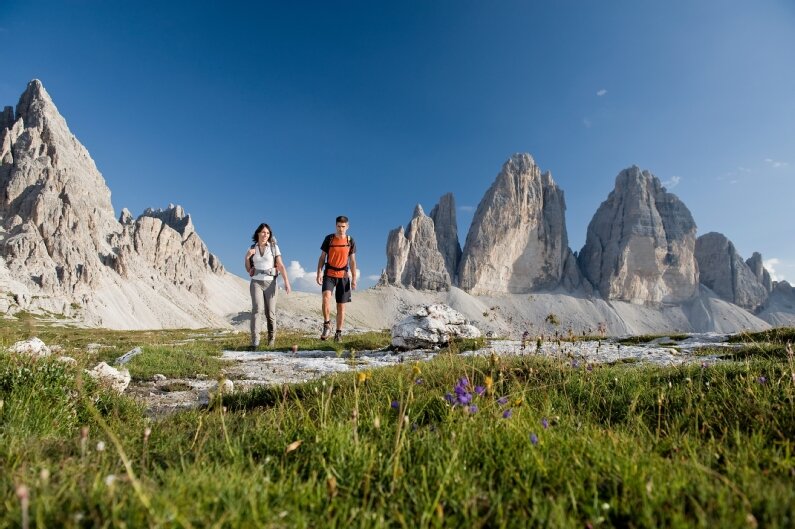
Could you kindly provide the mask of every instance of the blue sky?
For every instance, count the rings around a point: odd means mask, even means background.
[[[528,151],[566,193],[569,243],[574,251],[581,249],[589,220],[613,187],[617,172],[634,164],[653,172],[690,207],[701,234],[718,230],[730,238],[744,258],[759,250],[780,279],[795,280],[795,223],[791,219],[795,190],[795,2],[788,0],[559,1],[251,2],[132,2],[3,0],[0,16],[0,45],[3,50],[0,105],[15,105],[30,78],[40,78],[78,139],[88,148],[110,187],[116,214],[125,206],[137,216],[146,208],[180,203],[192,216],[198,232],[231,272],[243,275],[242,256],[259,221],[271,223],[286,259],[313,271],[324,235],[332,231],[336,214],[349,215],[363,276],[377,276],[384,266],[387,231],[408,222],[416,202],[429,211],[443,193],[453,191],[459,208],[459,238],[463,242],[475,207],[510,154]]]

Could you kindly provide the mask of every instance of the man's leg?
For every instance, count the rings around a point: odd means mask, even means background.
[[[331,294],[332,294],[331,290],[322,290],[322,310],[324,322],[322,331],[321,336],[321,340],[325,340],[329,337],[331,333],[330,328],[330,316]]]
[[[345,303],[337,303],[336,308],[337,306],[336,323],[336,329],[338,332],[342,331],[343,326],[344,322],[345,310]]]
[[[324,321],[330,321],[330,309],[332,292],[330,290],[322,291],[322,312]]]

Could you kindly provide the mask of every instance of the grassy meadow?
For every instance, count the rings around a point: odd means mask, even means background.
[[[795,329],[737,337],[746,345],[725,362],[677,367],[578,364],[531,357],[461,357],[456,347],[425,363],[341,374],[310,383],[264,388],[223,396],[208,407],[150,419],[142,405],[104,389],[82,375],[82,368],[113,359],[138,345],[145,351],[129,365],[134,379],[145,379],[158,372],[171,376],[221,376],[220,351],[245,347],[248,335],[216,331],[119,332],[76,328],[27,317],[0,323],[0,527],[791,527],[795,524],[795,366],[789,340],[795,339]],[[78,360],[75,367],[51,359],[30,360],[4,352],[11,343],[35,335]],[[346,350],[379,347],[389,342],[387,333],[370,333],[337,346]],[[297,335],[280,336],[276,348],[335,346]]]

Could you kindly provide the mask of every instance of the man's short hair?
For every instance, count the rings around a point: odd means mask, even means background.
[[[349,220],[347,216],[338,216],[336,219],[335,223],[348,223],[349,221]]]

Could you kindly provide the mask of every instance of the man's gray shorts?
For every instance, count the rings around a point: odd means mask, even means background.
[[[336,303],[340,304],[351,302],[351,283],[348,277],[340,278],[330,277],[324,274],[322,285],[322,291],[334,291],[335,295]]]

